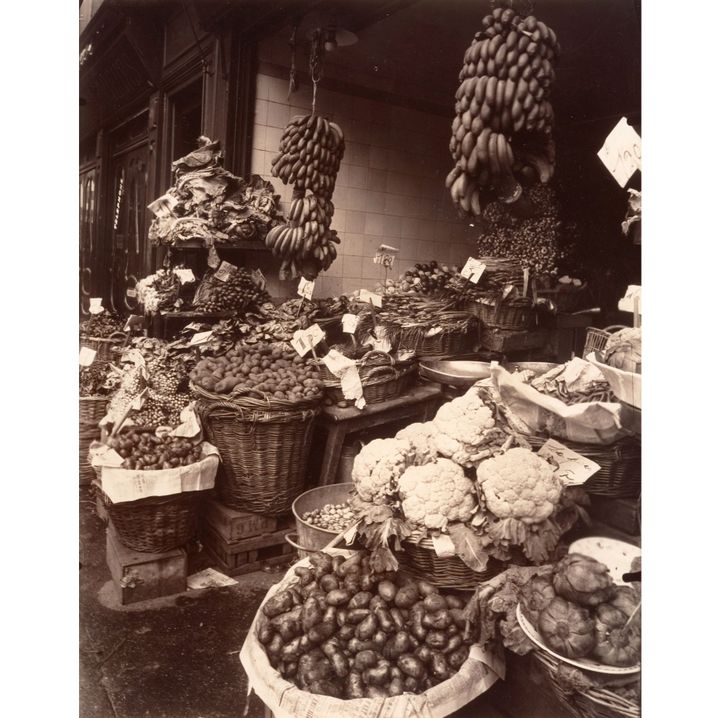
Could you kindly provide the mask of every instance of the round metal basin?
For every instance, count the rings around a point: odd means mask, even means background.
[[[490,362],[463,360],[426,360],[420,362],[420,374],[429,380],[456,387],[469,387],[479,380],[490,377]]]
[[[530,371],[534,373],[535,377],[538,377],[559,366],[557,363],[545,362],[507,362],[502,365],[506,370],[512,373],[515,372]]]

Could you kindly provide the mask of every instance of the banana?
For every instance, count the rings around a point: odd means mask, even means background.
[[[460,112],[464,112],[469,108],[470,102],[467,96],[463,96],[460,101],[459,104],[459,110]]]
[[[479,173],[476,179],[476,181],[479,187],[487,187],[490,183],[490,175],[489,171],[487,167],[483,167],[483,168]]]
[[[521,117],[523,112],[522,105],[517,96],[516,96],[512,103],[511,114],[511,118],[514,124]]]
[[[504,66],[508,50],[507,43],[502,43],[499,47],[496,54],[495,59],[496,66],[501,68]]]
[[[505,91],[503,99],[503,106],[507,108],[511,108],[513,100],[516,90],[516,84],[512,80],[508,79],[505,83]]]
[[[513,64],[510,68],[508,72],[508,78],[516,82],[520,76],[520,71],[516,64]]]
[[[475,136],[479,135],[482,129],[482,120],[478,113],[478,115],[474,117],[471,125],[470,130]]]
[[[282,228],[282,225],[275,225],[268,231],[265,237],[265,245],[271,249],[275,248],[274,247],[279,233]]]
[[[482,122],[485,124],[491,120],[492,114],[492,107],[486,102],[481,106],[480,115]]]
[[[469,130],[472,125],[472,119],[479,115],[480,106],[476,99],[475,99],[473,95],[468,111],[464,115],[469,115],[470,119],[467,129]]]
[[[525,34],[520,35],[518,40],[517,47],[518,53],[524,53],[530,42],[530,38]]]
[[[462,125],[466,131],[470,130],[473,117],[472,104],[471,102],[471,107],[462,115],[461,119]],[[472,102],[476,102],[475,101],[474,97]]]
[[[506,42],[508,53],[513,50],[516,46],[518,42],[519,38],[518,32],[515,30],[511,30],[508,34],[505,42]],[[508,55],[508,63],[509,61],[509,54]]]
[[[447,176],[445,182],[446,189],[450,189],[455,181],[458,177],[461,171],[457,164],[450,172]]]
[[[535,99],[532,95],[528,93],[528,94],[523,102],[523,109],[527,114],[535,103]]]
[[[496,75],[496,64],[494,59],[489,59],[486,66],[486,74],[490,76],[492,76]]]
[[[480,44],[481,47],[480,52],[480,58],[483,63],[487,64],[489,57],[489,52],[490,40],[484,39]]]
[[[467,170],[472,176],[477,172],[478,163],[477,148],[475,144],[474,144],[467,160]]]
[[[548,34],[551,48],[555,49],[559,52],[559,47],[556,35],[552,28],[548,27]]]
[[[453,183],[450,192],[452,201],[456,204],[460,202],[460,187],[463,175],[465,174],[461,173]]]
[[[539,47],[540,47],[537,42],[531,41],[528,45],[527,49],[526,51],[528,55],[536,55],[539,51]]]
[[[483,104],[485,96],[487,86],[489,79],[487,75],[483,75],[479,80],[476,86],[475,93],[475,98],[480,106]]]
[[[527,119],[528,123],[534,122],[538,116],[540,107],[538,104],[534,104],[530,110],[528,114]]]
[[[281,230],[277,237],[275,248],[279,254],[283,254],[283,249],[286,238],[289,236],[290,229],[287,225],[283,225]]]
[[[513,131],[516,133],[522,130],[524,126],[525,119],[522,113],[522,107],[520,116],[516,119],[514,121],[513,127]]]
[[[470,210],[474,216],[480,216],[482,213],[482,206],[480,200],[479,191],[477,187],[475,187],[472,193],[470,203]]]
[[[494,131],[490,137],[488,145],[489,163],[491,175],[494,177],[500,176],[500,167],[498,153],[498,134]]]
[[[515,11],[510,8],[505,8],[502,13],[500,18],[500,22],[504,25],[509,25],[515,15]]]
[[[479,78],[487,74],[486,69],[486,64],[480,59],[477,64],[476,67],[476,76]]]
[[[537,100],[537,94],[540,89],[540,85],[537,79],[534,77],[529,81],[528,86],[529,91]]]
[[[500,111],[503,107],[504,103],[505,87],[505,80],[501,80],[499,79],[496,86],[496,91],[495,96],[494,105],[497,111]]]
[[[537,72],[540,68],[542,66],[543,60],[539,55],[535,55],[530,62],[530,66],[533,71]]]
[[[529,15],[525,18],[524,23],[525,29],[532,33],[537,29],[538,23],[537,19],[534,15]]]
[[[471,99],[475,93],[475,89],[479,79],[477,76],[472,76],[469,80],[465,90],[465,94]]]
[[[464,211],[469,213],[471,205],[470,206],[471,197],[470,193],[460,196],[460,205]]]
[[[498,79],[504,80],[508,77],[509,71],[507,65],[503,65],[498,68],[496,72]]]
[[[303,248],[303,252],[304,254],[308,254],[311,250],[313,246],[313,237],[309,236],[304,237]]]
[[[532,153],[524,153],[523,157],[525,160],[537,173],[541,183],[545,184],[551,179],[553,172],[553,167],[546,157]]]
[[[494,59],[496,56],[500,47],[503,43],[503,37],[501,34],[497,34],[491,39],[488,51],[489,58]]]
[[[528,80],[532,77],[533,71],[529,64],[528,64],[522,69],[521,76],[523,79]]]
[[[542,21],[537,21],[537,28],[540,32],[541,40],[545,41],[549,40],[550,36],[548,28]]]
[[[488,78],[485,96],[485,105],[494,106],[495,98],[496,91],[498,82],[498,77],[492,76]]]
[[[520,70],[524,69],[526,65],[528,65],[530,59],[527,52],[522,52],[519,56],[517,62],[517,66]]]
[[[491,128],[485,127],[477,138],[476,145],[476,149],[479,166],[487,166],[489,161],[489,151],[488,146],[491,133]]]
[[[500,125],[503,132],[510,132],[513,125],[510,108],[506,106],[503,110],[500,119]]]
[[[465,94],[465,90],[469,83],[469,79],[463,80],[455,94],[455,99],[460,100]]]
[[[468,52],[466,52],[467,59],[465,61],[467,65],[471,62],[477,64],[480,57],[481,42],[474,42]]]
[[[516,100],[517,100],[521,103],[523,103],[527,97],[529,92],[529,86],[528,82],[521,77],[517,84]]]
[[[497,137],[497,152],[499,165],[502,172],[512,172],[512,163],[508,151],[508,145],[504,133],[500,133]]]

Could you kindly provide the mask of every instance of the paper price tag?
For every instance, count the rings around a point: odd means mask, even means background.
[[[293,347],[301,357],[306,355],[312,347],[311,343],[304,330],[297,330],[294,334],[290,342]]]
[[[306,300],[311,300],[313,295],[315,283],[314,281],[309,281],[302,277],[301,278],[298,287],[297,294],[301,297]]]
[[[375,293],[369,292],[368,290],[362,289],[359,294],[359,301],[370,303],[374,306],[380,308],[382,307],[382,297]]]
[[[387,254],[383,252],[379,252],[375,254],[375,255],[373,260],[375,264],[379,264],[389,269],[392,268],[395,260],[395,255],[391,254]]]
[[[96,350],[92,349],[88,347],[81,347],[79,354],[79,362],[80,366],[86,367],[91,365],[94,361],[96,354]]]
[[[502,299],[504,300],[506,299],[512,294],[515,289],[514,285],[510,284],[509,284],[504,287],[502,295]]]
[[[209,250],[207,263],[210,268],[215,269],[220,266],[221,262],[219,255],[217,251],[214,246],[211,246]]]
[[[324,340],[325,336],[324,332],[318,324],[314,324],[306,330],[306,334],[311,342],[313,347],[319,343]]]
[[[251,272],[251,277],[255,284],[262,290],[264,290],[267,284],[266,278],[264,276],[261,270],[256,269]]]
[[[90,302],[89,311],[92,314],[98,314],[103,313],[104,309],[102,305],[102,301],[103,301],[101,297],[97,298],[90,298]]]
[[[132,288],[128,288],[127,290],[126,288],[126,296],[130,298],[135,298],[137,297],[137,293],[136,289]]]
[[[343,315],[342,320],[342,332],[347,333],[354,334],[357,328],[358,323],[358,319],[357,315],[348,313]]]
[[[203,324],[202,324],[198,322],[194,322],[187,325],[183,328],[183,331],[189,330],[194,332],[198,332],[203,328]]]
[[[225,282],[237,271],[237,267],[234,265],[223,260],[219,267],[216,271],[214,276],[219,280]]]
[[[635,312],[635,303],[637,299],[637,310],[641,315],[641,286],[637,285],[629,285],[623,298],[618,302],[618,308],[620,311]]]
[[[486,269],[486,265],[475,258],[469,257],[461,271],[461,276],[467,279],[471,282],[477,284],[482,275]]]
[[[627,118],[623,116],[607,137],[601,149],[597,154],[603,163],[621,187],[625,186],[636,170],[641,169],[641,138],[634,129],[628,124]]]
[[[175,268],[174,272],[180,280],[182,284],[190,283],[194,282],[196,278],[192,269],[182,268]]]
[[[132,410],[138,411],[142,408],[145,402],[145,395],[139,395],[132,401],[131,406]]]
[[[573,451],[556,440],[549,439],[538,452],[539,457],[550,460],[557,464],[556,474],[565,486],[581,485],[601,468],[598,464]]]
[[[453,542],[449,535],[442,534],[441,535],[432,537],[432,541],[434,549],[438,557],[450,557],[456,555],[456,550]]]
[[[212,330],[204,332],[201,332],[194,334],[190,341],[190,346],[194,346],[202,344],[208,342],[213,334]]]

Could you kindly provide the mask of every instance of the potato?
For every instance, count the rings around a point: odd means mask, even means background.
[[[443,654],[434,650],[430,664],[430,670],[432,675],[445,681],[450,675],[450,668]]]
[[[451,653],[448,654],[447,658],[447,662],[451,668],[457,671],[467,659],[469,655],[470,649],[469,645],[464,645]]]
[[[421,644],[421,642],[411,634],[407,634],[409,635],[409,639],[411,651],[413,651],[417,649]]]
[[[456,635],[448,637],[448,643],[442,651],[446,655],[453,652],[462,646],[463,640],[460,635]]]
[[[275,655],[279,655],[281,651],[285,644],[282,638],[279,634],[275,634],[275,635],[270,642],[266,647],[266,652],[271,656]]]
[[[445,597],[448,608],[452,608],[463,609],[465,604],[461,598],[457,596],[450,594]]]
[[[300,651],[299,653],[300,646],[300,637],[297,637],[285,644],[281,650],[280,655],[283,661],[299,660]]]
[[[296,608],[272,619],[271,624],[273,628],[277,631],[285,642],[289,641],[298,635],[302,630],[300,619],[301,606]]]
[[[463,609],[454,608],[450,608],[449,613],[455,624],[460,628],[464,629],[466,622]]]
[[[396,629],[395,622],[394,622],[388,609],[384,608],[377,608],[374,613],[377,617],[378,623],[380,627],[383,631],[391,631]]]
[[[351,640],[355,635],[355,626],[352,624],[346,624],[337,629],[336,635],[340,640],[347,641]]]
[[[351,595],[355,595],[361,591],[361,582],[359,576],[351,576],[346,576],[343,580],[343,588],[348,591]]]
[[[418,640],[422,641],[427,637],[428,629],[423,625],[423,620],[425,616],[423,607],[419,607],[421,609],[411,612],[409,623],[409,629],[412,635]]]
[[[396,630],[404,630],[406,624],[406,620],[399,609],[395,607],[390,609],[390,614],[396,626]]]
[[[390,667],[386,665],[382,666],[366,669],[362,674],[364,682],[369,686],[382,686],[387,684],[390,679]]]
[[[381,596],[375,595],[371,600],[369,606],[370,610],[375,611],[382,608],[386,608],[387,604]]]
[[[309,691],[314,694],[325,695],[337,698],[343,698],[343,690],[336,682],[326,679],[312,681],[309,685]]]
[[[361,672],[369,668],[375,667],[378,663],[379,657],[376,651],[370,650],[359,651],[355,656],[354,661],[355,669]]]
[[[321,552],[312,553],[309,558],[310,563],[315,567],[315,574],[318,578],[323,575],[333,573],[333,564],[332,557],[328,554]]]
[[[397,658],[397,667],[407,676],[412,677],[419,681],[423,679],[426,675],[426,670],[424,665],[417,657],[410,654],[403,654]]]
[[[432,594],[425,597],[423,604],[428,613],[433,613],[448,608],[445,598],[438,593]]]
[[[383,651],[383,656],[388,659],[393,660],[397,658],[401,655],[409,652],[411,647],[409,636],[406,631],[400,631],[389,639]]]
[[[369,609],[358,608],[348,610],[347,615],[347,622],[356,625],[361,623],[367,616],[371,615]]]
[[[359,551],[352,556],[348,558],[338,566],[335,570],[336,575],[341,578],[344,578],[349,572],[359,570],[361,561],[365,554]]]
[[[448,644],[448,637],[444,632],[437,630],[429,631],[425,641],[428,646],[435,649],[441,650]]]
[[[336,621],[338,626],[342,627],[346,624],[347,620],[347,615],[348,611],[344,608],[338,608],[336,615]]]
[[[301,587],[301,594],[305,599],[312,595],[315,595],[317,592],[324,593],[317,584],[314,580],[308,584]]]
[[[283,663],[281,674],[286,678],[292,678],[296,675],[298,663],[293,661]]]
[[[348,608],[368,608],[368,607],[373,596],[370,592],[361,591],[353,596],[349,601]]]
[[[371,638],[378,628],[378,619],[370,612],[357,626],[355,635],[361,640],[367,640]]]
[[[338,651],[329,656],[333,669],[335,675],[340,678],[344,678],[348,676],[349,672],[349,664],[348,660],[342,652]]]
[[[428,629],[445,630],[452,624],[453,620],[448,610],[446,608],[433,613],[426,613],[422,621],[422,625]]]
[[[356,654],[364,650],[374,650],[375,646],[372,641],[362,641],[355,637],[354,637],[349,640],[347,645],[348,649],[351,653]]]
[[[458,635],[460,634],[460,630],[455,623],[451,623],[451,624],[446,630],[446,634],[447,632],[448,636]]]
[[[307,637],[310,643],[315,644],[319,644],[335,635],[336,629],[333,623],[320,623],[310,628],[307,634]]]
[[[332,591],[340,588],[340,583],[339,579],[335,576],[331,574],[327,574],[320,577],[318,584],[322,590],[329,594]]]
[[[387,688],[389,696],[394,696],[401,695],[404,691],[404,683],[402,678],[392,678]]]
[[[258,639],[263,645],[267,646],[272,640],[275,634],[274,630],[270,624],[265,622],[258,628]]]
[[[420,683],[417,679],[407,675],[404,679],[404,688],[405,692],[414,693],[419,693],[421,689]]]
[[[288,611],[293,607],[293,597],[288,591],[281,591],[272,597],[263,605],[262,609],[265,616],[272,618]]]
[[[360,580],[360,587],[362,591],[372,592],[378,581],[374,574],[368,573],[362,573]]]
[[[388,634],[382,630],[377,630],[373,635],[371,640],[374,645],[378,651],[383,651],[384,648],[388,640]]]
[[[425,664],[429,664],[432,658],[433,649],[426,645],[422,643],[414,652],[416,657]]]
[[[315,597],[310,597],[305,600],[303,607],[302,605],[301,620],[303,629],[306,633],[314,626],[321,622],[323,618],[323,614],[320,608],[319,600]]]
[[[372,685],[367,687],[367,697],[374,699],[381,698],[385,698],[389,696],[388,690],[383,686],[376,686]]]
[[[306,567],[296,567],[293,572],[299,577],[301,586],[305,586],[311,583],[314,579],[314,572],[310,568]]]
[[[411,584],[398,590],[393,601],[397,607],[401,609],[408,609],[418,600],[419,596],[417,588]]]
[[[347,687],[347,693],[349,698],[363,698],[365,694],[364,688],[361,675],[359,672],[353,670],[349,673],[346,685]]]
[[[332,558],[333,573],[337,573],[338,568],[345,562],[345,557],[340,555],[334,555]]]
[[[336,625],[336,621],[338,609],[334,606],[328,606],[325,611],[322,618],[322,623],[328,623]]]
[[[396,585],[392,581],[384,580],[379,582],[377,589],[378,595],[386,602],[390,603],[394,600],[397,593],[397,589]]]
[[[326,599],[328,605],[335,606],[343,605],[348,603],[352,595],[347,590],[341,589],[333,589],[327,594]]]
[[[417,587],[419,592],[422,597],[426,597],[434,594],[438,594],[439,590],[436,586],[433,585],[428,582],[422,580],[417,582]]]

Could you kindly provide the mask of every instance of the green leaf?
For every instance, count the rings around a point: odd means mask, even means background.
[[[452,524],[448,526],[448,533],[454,545],[458,556],[466,565],[474,571],[480,573],[486,570],[489,557],[485,551],[480,536],[468,526],[459,523],[457,524]]]

